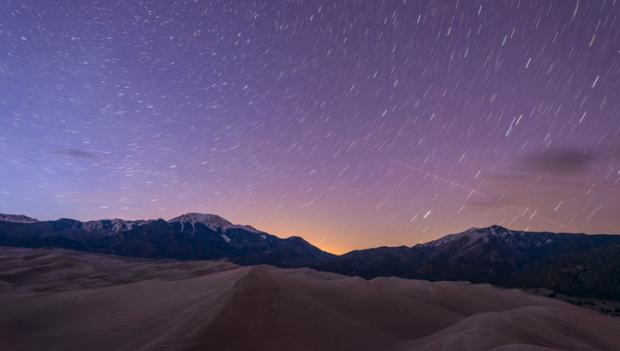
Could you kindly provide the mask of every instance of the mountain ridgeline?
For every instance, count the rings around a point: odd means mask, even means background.
[[[523,288],[547,288],[559,293],[573,296],[620,300],[620,235],[596,235],[513,231],[497,225],[484,228],[472,228],[462,233],[449,235],[437,240],[411,247],[384,247],[355,251],[318,263],[314,268],[350,275],[356,275],[368,278],[383,276],[392,276],[430,280],[464,280],[476,283],[489,283],[504,287]]]
[[[354,251],[338,256],[322,251],[299,237],[280,238],[248,226],[236,225],[217,215],[191,213],[166,221],[162,219],[131,221],[117,219],[82,222],[70,219],[61,219],[53,221],[40,221],[21,215],[0,215],[0,246],[53,247],[137,257],[185,259],[216,259],[225,258],[235,263],[244,265],[267,264],[283,267],[308,267],[320,270],[371,278],[386,276],[432,280],[465,280],[477,283],[489,283],[506,287],[529,288],[547,288],[559,293],[574,296],[620,300],[620,235],[595,235],[514,231],[498,226],[470,229],[462,233],[449,235],[434,241],[409,247],[383,247]]]
[[[169,258],[187,260],[209,260],[226,258],[238,264],[250,265],[255,264],[269,264],[282,267],[299,267],[318,260],[326,259],[332,255],[322,251],[299,237],[292,237],[284,239],[257,230],[249,226],[235,225],[217,215],[189,213],[167,221],[162,219],[130,221],[118,219],[81,222],[73,219],[62,219],[51,221],[14,221],[0,220],[0,245],[30,247],[58,247],[84,251],[150,258]]]

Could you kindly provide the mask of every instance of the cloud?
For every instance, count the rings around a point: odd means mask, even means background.
[[[517,170],[527,172],[560,175],[571,175],[583,173],[591,169],[594,163],[599,159],[599,155],[593,152],[589,152],[572,149],[552,149],[533,152],[524,155],[518,158],[517,163]]]
[[[58,149],[53,151],[54,153],[62,155],[85,159],[92,159],[97,157],[97,155],[88,151],[72,148],[64,148],[62,149]]]
[[[538,189],[543,188],[547,191],[554,190],[560,190],[566,193],[572,189],[582,189],[591,186],[592,182],[585,177],[563,177],[558,174],[545,173],[542,177],[540,171],[535,172],[530,170],[526,172],[522,170],[516,171],[513,168],[512,172],[492,174],[485,175],[486,185],[497,191],[504,192],[515,192],[522,193],[534,188]]]

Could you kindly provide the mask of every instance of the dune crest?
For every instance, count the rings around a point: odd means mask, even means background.
[[[0,350],[211,350],[453,350],[500,351],[523,350],[616,350],[620,342],[620,320],[609,317],[556,300],[529,295],[520,291],[456,282],[432,282],[392,278],[363,279],[305,269],[281,269],[263,265],[242,267],[223,261],[157,261],[59,250],[0,248]]]

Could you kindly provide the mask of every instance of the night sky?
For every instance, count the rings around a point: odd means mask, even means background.
[[[620,2],[611,0],[507,1],[300,1],[83,1],[5,0],[0,5],[0,213],[23,213],[42,219],[68,218],[169,218],[187,212],[216,213],[236,223],[249,224],[280,236],[298,235],[331,252],[384,245],[411,245],[472,227],[499,224],[516,229],[601,233],[620,233]]]

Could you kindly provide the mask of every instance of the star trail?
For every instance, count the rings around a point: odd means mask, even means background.
[[[170,218],[185,212],[211,212],[282,236],[299,235],[332,253],[381,245],[411,245],[474,226],[498,224],[517,229],[597,233],[620,233],[620,2],[608,1],[343,1],[6,1],[0,6],[0,212],[28,214],[40,218]]]

